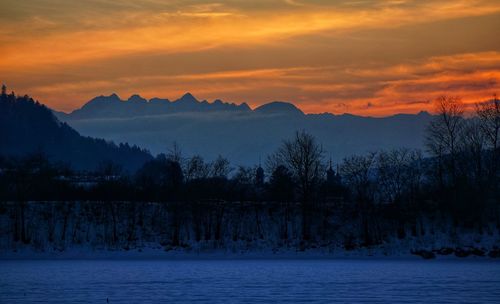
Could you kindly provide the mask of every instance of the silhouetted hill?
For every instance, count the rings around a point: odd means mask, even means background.
[[[253,110],[258,113],[269,114],[293,115],[304,115],[304,113],[294,105],[290,103],[286,102],[278,101],[273,101],[275,102],[268,103],[258,107]]]
[[[116,141],[133,143],[157,153],[163,152],[176,141],[186,155],[197,154],[212,159],[221,154],[227,157],[235,164],[253,165],[274,151],[283,140],[292,136],[296,130],[305,130],[317,137],[334,161],[338,161],[346,156],[384,149],[401,147],[414,148],[423,148],[424,131],[432,116],[426,112],[415,114],[400,114],[382,118],[364,117],[348,114],[336,115],[328,113],[318,114],[305,114],[293,104],[284,102],[272,102],[251,110],[246,104],[238,105],[227,103],[217,100],[213,102],[199,101],[189,93],[174,102],[165,99],[154,98],[148,101],[134,95],[127,101],[122,101],[115,95],[95,98],[80,109],[68,114],[56,114],[84,135],[104,138]],[[92,108],[98,99],[100,107]]]
[[[121,166],[127,170],[135,170],[152,157],[148,152],[137,147],[126,144],[115,145],[102,139],[96,139],[82,136],[76,131],[65,123],[60,122],[50,110],[27,96],[19,97],[2,94],[0,98],[0,156],[24,156],[34,153],[45,153],[51,161],[62,162],[69,164],[74,168],[92,170],[104,162],[111,161]],[[85,106],[91,108],[103,103],[102,98],[98,97]],[[117,101],[116,97],[110,96],[106,102]]]

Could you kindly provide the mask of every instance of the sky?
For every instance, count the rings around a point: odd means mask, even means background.
[[[0,81],[19,94],[28,94],[56,110],[69,111],[79,107],[95,96],[116,93],[125,99],[136,93],[146,98],[159,97],[174,100],[189,91],[199,99],[213,100],[218,98],[235,103],[246,102],[252,107],[276,100],[293,102],[306,113],[351,113],[360,115],[383,116],[398,113],[416,113],[422,110],[432,110],[432,100],[441,95],[458,95],[468,104],[489,99],[495,93],[500,93],[500,1],[482,0],[426,1],[396,0],[380,1],[358,0],[351,1],[301,0],[229,0],[211,1],[179,0],[164,1],[156,0],[0,0]]]

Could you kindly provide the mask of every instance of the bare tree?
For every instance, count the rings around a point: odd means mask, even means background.
[[[485,134],[482,129],[482,125],[479,120],[475,118],[472,118],[464,122],[463,131],[461,137],[461,149],[463,156],[461,160],[463,169],[465,175],[472,175],[471,177],[475,180],[477,185],[481,186],[483,179],[483,159],[485,143]]]
[[[254,183],[255,173],[256,169],[251,167],[248,167],[240,165],[238,167],[236,172],[232,178],[236,182],[241,185],[250,185]]]
[[[168,148],[167,159],[168,159],[174,162],[178,162],[181,166],[183,162],[182,151],[180,147],[177,142],[174,141],[171,148],[169,150]]]
[[[373,191],[371,175],[372,175],[374,168],[376,153],[372,152],[364,156],[355,155],[344,159],[340,169],[343,180],[350,189],[354,196],[354,199],[357,200],[360,205],[364,205],[373,200]]]
[[[481,121],[481,127],[485,134],[487,138],[492,149],[498,149],[499,142],[500,120],[500,101],[495,93],[494,98],[491,102],[480,103],[476,105],[476,111],[478,116]]]
[[[201,156],[197,155],[194,155],[188,160],[186,164],[185,171],[186,180],[188,181],[196,179],[201,179],[205,178],[209,175],[210,169],[210,168],[209,164],[206,164]]]
[[[407,187],[409,203],[413,204],[417,201],[419,192],[421,191],[424,174],[424,165],[422,151],[418,150],[412,150],[409,155],[406,164],[406,172],[405,177]]]
[[[379,153],[376,160],[377,168],[377,178],[382,200],[393,203],[401,201],[403,199],[403,195],[412,193],[419,190],[418,189],[420,185],[422,173],[420,167],[421,152],[402,148],[388,151],[383,151]]]
[[[323,175],[323,150],[314,137],[304,131],[296,132],[294,138],[289,140],[285,140],[277,151],[269,158],[268,162],[269,166],[273,166],[283,165],[290,171],[297,182],[302,199],[304,203],[310,203],[313,188],[318,184]]]
[[[426,145],[430,153],[431,153],[438,158],[439,171],[441,182],[443,179],[443,161],[445,155],[449,155],[449,164],[453,185],[456,186],[457,175],[456,168],[456,161],[458,153],[458,143],[464,121],[463,117],[464,111],[464,106],[459,97],[453,96],[441,96],[436,99],[435,104],[437,115],[435,119],[430,124],[427,129]]]
[[[376,153],[370,153],[365,156],[359,156],[355,155],[345,159],[344,160],[340,169],[343,179],[351,190],[354,200],[357,204],[357,211],[360,216],[363,239],[365,244],[368,245],[372,244],[372,230],[370,225],[372,206],[370,203],[373,202],[373,175]]]
[[[211,164],[212,170],[211,175],[214,177],[222,177],[226,178],[228,175],[232,170],[230,167],[230,163],[228,159],[223,157],[220,154],[214,162],[213,160],[212,166]]]
[[[302,204],[302,239],[306,241],[310,239],[310,231],[312,215],[312,197],[314,188],[318,186],[324,172],[322,163],[323,157],[323,150],[314,137],[304,131],[296,132],[294,138],[289,140],[285,140],[276,152],[270,156],[268,163],[270,167],[274,165],[276,169],[281,166],[291,173],[293,179],[298,187],[298,191],[300,195]]]
[[[485,136],[490,149],[492,149],[492,154],[490,170],[492,177],[496,178],[496,172],[498,168],[499,150],[499,142],[500,120],[500,102],[495,93],[493,101],[484,103],[476,104],[476,110],[477,114],[481,122],[481,128]]]

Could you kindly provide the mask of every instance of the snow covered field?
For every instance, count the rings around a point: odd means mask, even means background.
[[[292,303],[360,303],[364,302],[379,303],[497,303],[500,298],[500,263],[493,260],[435,260],[431,261],[378,259],[362,260],[220,260],[213,259],[194,260],[22,260],[0,261],[0,303],[108,303],[172,303],[187,302],[210,303],[270,303],[275,302]]]

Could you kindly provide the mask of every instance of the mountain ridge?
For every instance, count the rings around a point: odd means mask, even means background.
[[[232,102],[226,102],[220,99],[216,99],[211,102],[204,100],[198,100],[191,92],[187,92],[177,99],[172,101],[166,98],[155,97],[147,99],[138,94],[133,94],[127,99],[122,99],[115,93],[97,96],[85,103],[80,107],[68,113],[60,111],[53,110],[57,117],[70,117],[73,119],[84,119],[101,118],[124,117],[152,116],[183,112],[202,112],[207,111],[214,112],[218,111],[241,112],[254,112],[264,114],[283,114],[342,117],[370,118],[379,119],[402,116],[424,115],[433,116],[425,110],[415,114],[403,113],[398,113],[382,117],[365,116],[348,113],[334,114],[329,112],[317,113],[305,113],[292,102],[282,101],[271,101],[263,104],[252,109],[248,104],[244,102],[239,104]]]
[[[235,112],[243,112],[252,111],[246,103],[237,104],[227,102],[217,99],[210,103],[206,100],[198,100],[189,92],[174,101],[167,99],[155,97],[148,100],[138,94],[131,95],[128,99],[121,99],[118,95],[114,93],[108,96],[102,95],[95,97],[83,105],[79,108],[67,113],[56,111],[53,112],[59,117],[71,117],[75,119],[126,117],[149,116],[166,114],[184,112],[224,111]]]
[[[154,153],[164,153],[175,142],[181,147],[186,155],[198,154],[211,160],[223,154],[234,164],[251,165],[258,163],[259,159],[273,153],[283,140],[292,137],[295,131],[305,130],[315,136],[327,152],[325,156],[331,157],[336,162],[347,156],[385,149],[398,148],[423,149],[425,128],[433,116],[423,111],[417,114],[398,114],[386,117],[367,117],[350,114],[334,114],[330,113],[306,114],[292,103],[276,101],[252,109],[246,104],[237,105],[216,99],[210,103],[205,100],[199,101],[189,92],[176,100],[153,98],[146,101],[135,95],[123,102],[117,95],[101,96],[95,104],[101,102],[105,104],[96,110],[80,113],[82,109],[76,110],[69,114],[56,114],[61,120],[66,122],[84,135],[95,137],[101,137],[118,142],[128,142],[145,148]],[[81,108],[91,108],[88,103]]]

